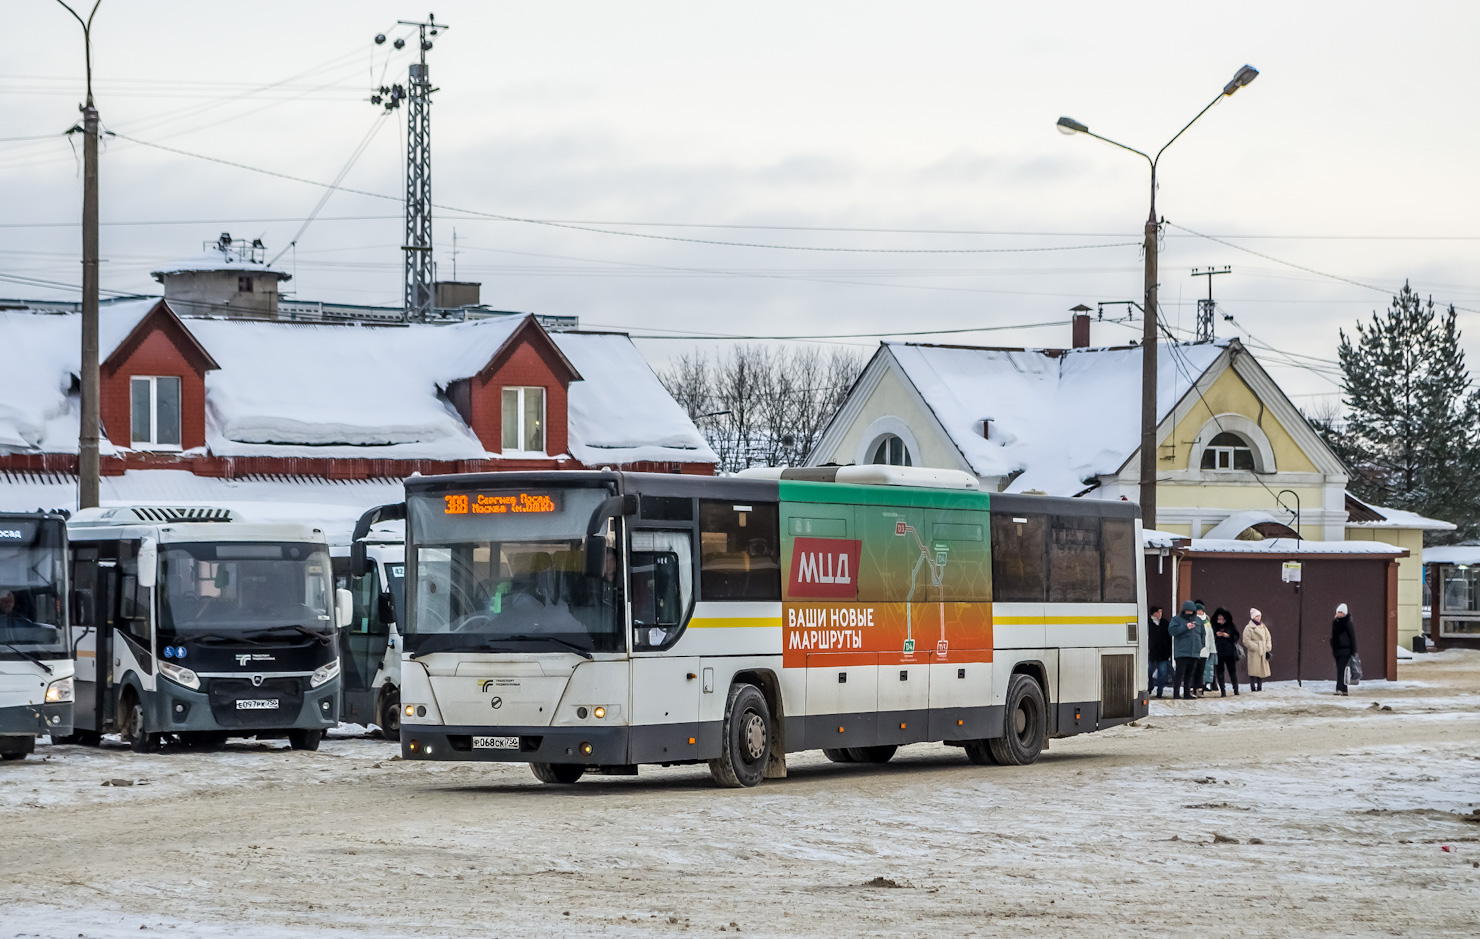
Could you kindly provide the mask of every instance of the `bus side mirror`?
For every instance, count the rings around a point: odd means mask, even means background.
[[[91,625],[93,600],[92,591],[84,589],[74,589],[71,594],[71,625],[81,627],[87,627]]]
[[[352,577],[364,577],[368,571],[368,563],[365,542],[357,540],[352,545],[350,550],[349,571]]]
[[[353,595],[348,589],[338,588],[335,592],[335,599],[334,610],[336,627],[342,629],[350,625],[353,617]]]
[[[638,498],[634,493],[609,497],[593,512],[587,527],[584,564],[586,576],[598,579],[604,575],[607,549],[606,539],[600,535],[608,519],[637,514],[638,508]]]
[[[146,538],[141,541],[137,558],[137,582],[140,587],[153,588],[157,582],[158,551],[157,542],[150,538]]]

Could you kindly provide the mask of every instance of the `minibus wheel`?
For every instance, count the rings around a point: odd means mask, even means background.
[[[290,746],[293,750],[316,751],[323,737],[323,729],[293,729],[288,731],[288,737]]]
[[[850,763],[854,762],[850,748],[824,748],[822,751],[825,757],[829,760],[836,763]]]
[[[1046,732],[1046,706],[1042,690],[1035,680],[1024,674],[1013,675],[1006,697],[1003,735],[989,741],[993,757],[1001,765],[1027,765],[1036,761],[1043,748]]]
[[[722,755],[709,761],[712,778],[720,785],[729,788],[753,787],[762,780],[770,757],[771,741],[771,717],[765,697],[755,685],[736,684],[731,686],[723,727]]]
[[[584,766],[570,764],[530,763],[529,766],[534,776],[543,783],[552,784],[572,784],[578,781],[584,774]]]
[[[133,688],[129,688],[124,694],[119,711],[125,720],[120,730],[120,735],[133,751],[141,753],[152,752],[159,749],[161,734],[147,732],[144,708]]]

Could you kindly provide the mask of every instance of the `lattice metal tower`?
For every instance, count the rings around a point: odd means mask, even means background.
[[[1205,270],[1193,269],[1192,276],[1197,277],[1206,277],[1208,285],[1208,295],[1206,299],[1199,298],[1195,342],[1211,342],[1215,338],[1214,329],[1214,321],[1216,308],[1212,293],[1212,278],[1217,275],[1231,273],[1231,268],[1226,266],[1221,269],[1209,268]]]
[[[381,104],[388,110],[398,107],[403,99],[408,103],[405,211],[405,230],[403,247],[403,317],[408,320],[430,320],[434,314],[434,270],[432,224],[430,110],[432,88],[427,65],[427,53],[433,46],[432,39],[449,26],[435,22],[435,16],[430,13],[426,22],[398,21],[398,25],[413,26],[418,29],[419,62],[410,65],[407,86],[382,86],[371,99],[372,103]],[[404,47],[404,40],[398,38],[394,44],[397,49]],[[385,36],[378,35],[377,44],[385,42]]]

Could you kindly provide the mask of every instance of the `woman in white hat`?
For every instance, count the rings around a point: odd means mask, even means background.
[[[1262,690],[1263,681],[1271,676],[1272,637],[1267,627],[1262,621],[1262,612],[1252,607],[1249,612],[1249,621],[1244,628],[1241,641],[1245,651],[1251,692]]]

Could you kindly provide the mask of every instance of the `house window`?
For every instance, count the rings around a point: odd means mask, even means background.
[[[1214,437],[1202,455],[1201,466],[1203,470],[1227,471],[1232,470],[1255,471],[1255,463],[1252,449],[1244,438],[1232,432],[1221,432]]]
[[[238,291],[244,293],[249,293],[253,292],[253,278],[249,276],[238,276]]]
[[[502,389],[502,420],[501,425],[502,451],[509,452],[543,453],[545,449],[545,396],[543,387],[507,387]]]
[[[181,444],[181,378],[173,376],[135,376],[130,380],[131,426],[130,434],[133,447],[166,448],[179,448]]]
[[[875,448],[870,460],[872,464],[903,466],[912,466],[911,456],[904,442],[899,436],[889,435],[881,439]]]

